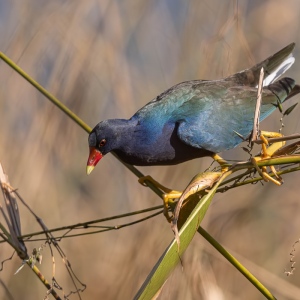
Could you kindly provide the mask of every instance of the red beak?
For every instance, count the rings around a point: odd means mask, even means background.
[[[92,172],[94,168],[103,156],[101,152],[94,147],[90,147],[90,151],[89,156],[87,163],[87,168],[86,170],[88,176],[91,172]]]

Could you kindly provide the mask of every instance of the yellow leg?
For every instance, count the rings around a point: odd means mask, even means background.
[[[221,167],[223,173],[223,170],[225,173],[228,169],[230,164],[220,156],[218,154],[214,154],[210,156],[216,161],[217,162],[218,162]]]
[[[182,192],[170,189],[164,186],[152,178],[151,176],[147,175],[148,176],[140,177],[138,180],[138,182],[144,186],[148,186],[147,185],[145,182],[145,181],[149,181],[163,192],[164,211],[164,215],[168,221],[169,222],[172,220],[173,216],[170,216],[168,210],[169,212],[169,204],[173,202],[173,199],[176,199],[180,197],[182,193]]]
[[[144,186],[148,186],[147,185],[144,181],[149,181],[163,192],[164,212],[164,214],[166,218],[169,222],[171,221],[173,217],[169,215],[169,203],[173,203],[173,199],[181,198],[182,192],[170,189],[164,186],[155,180],[150,176],[148,176],[150,175],[139,178],[138,182]],[[230,164],[225,160],[217,154],[213,154],[211,157],[217,162],[220,164],[223,173],[227,171]]]
[[[149,181],[158,188],[165,193],[163,194],[164,210],[164,215],[168,221],[169,223],[173,218],[174,217],[169,215],[169,203],[173,203],[173,199],[181,198],[182,192],[170,189],[164,186],[155,180],[150,176],[148,175],[149,176],[145,176],[138,179],[138,182],[144,186],[148,186],[147,185],[145,181]],[[210,155],[214,160],[220,164],[221,168],[221,172],[226,172],[228,169],[230,165],[229,163],[217,154]]]
[[[262,149],[263,153],[261,154],[265,157],[263,158],[268,158],[272,157],[275,152],[284,146],[286,142],[285,141],[279,142],[277,142],[268,147],[269,143],[267,139],[267,137],[270,138],[274,138],[283,137],[283,135],[281,133],[273,132],[262,131],[261,134],[261,139],[263,140]]]
[[[274,154],[276,152],[280,149],[285,145],[285,141],[275,143],[270,146],[268,141],[267,138],[273,138],[282,137],[283,135],[279,133],[275,132],[272,132],[262,131],[260,137],[263,142],[262,147],[261,155],[256,157],[252,158],[252,162],[254,165],[256,169],[266,182],[271,181],[277,185],[281,185],[283,182],[282,178],[278,175],[274,166],[270,166],[270,168],[274,175],[275,175],[276,179],[270,176],[267,172],[267,167],[263,167],[260,169],[257,164],[257,162],[262,160],[265,159],[271,158]]]

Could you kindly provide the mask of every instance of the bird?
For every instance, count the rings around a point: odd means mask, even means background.
[[[179,164],[193,159],[210,156],[218,160],[218,153],[234,148],[245,140],[252,130],[257,96],[257,90],[261,67],[264,71],[262,98],[259,121],[261,121],[268,116],[282,103],[300,92],[300,88],[292,78],[287,77],[276,80],[291,67],[295,60],[292,53],[296,43],[292,43],[281,50],[251,68],[241,71],[226,78],[215,80],[196,80],[186,81],[173,86],[156,97],[140,109],[129,119],[111,119],[102,121],[96,125],[88,136],[89,156],[87,163],[87,174],[91,173],[102,157],[111,151],[125,163],[138,166],[173,165]]]

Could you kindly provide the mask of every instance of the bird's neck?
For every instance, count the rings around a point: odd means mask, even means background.
[[[112,151],[120,157],[124,162],[129,163],[134,163],[130,161],[133,157],[135,160],[135,156],[137,149],[137,144],[140,144],[141,136],[139,135],[143,133],[138,129],[138,119],[132,118],[127,120],[125,119],[119,119],[109,120],[113,122],[114,134],[114,143]]]
[[[109,120],[114,129],[114,133],[115,145],[116,149],[122,149],[123,146],[125,141],[131,140],[132,135],[134,131],[135,126],[138,122],[132,119],[115,119],[113,120]]]

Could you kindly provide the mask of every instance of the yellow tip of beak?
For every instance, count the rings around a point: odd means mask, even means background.
[[[87,175],[88,175],[93,171],[94,167],[95,166],[87,166],[86,171]]]

